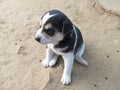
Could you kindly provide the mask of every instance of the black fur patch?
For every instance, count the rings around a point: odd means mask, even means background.
[[[75,31],[74,33],[73,29],[70,35],[66,35],[64,39],[63,40],[59,42],[60,43],[56,45],[55,48],[63,48],[68,47],[61,52],[65,53],[72,51],[74,52],[76,51],[73,51],[75,43],[76,36],[75,35]],[[77,43],[75,49],[76,50],[82,45],[83,41],[82,35],[78,28],[76,26],[75,29],[76,29],[78,38],[77,39]]]
[[[55,29],[54,28],[50,28],[46,30],[42,30],[45,32],[50,36],[53,36],[55,33]]]

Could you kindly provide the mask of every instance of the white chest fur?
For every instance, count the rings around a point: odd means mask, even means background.
[[[59,48],[55,48],[53,44],[48,44],[48,48],[49,48],[55,53],[59,55],[62,55],[63,53],[61,51],[66,48],[61,49]]]

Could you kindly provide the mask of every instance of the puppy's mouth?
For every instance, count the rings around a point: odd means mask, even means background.
[[[48,44],[48,43],[44,41],[40,41],[40,43],[44,45]]]

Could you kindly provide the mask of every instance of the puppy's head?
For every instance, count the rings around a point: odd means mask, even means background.
[[[46,12],[42,17],[40,20],[40,27],[35,36],[35,39],[39,42],[43,44],[47,44],[49,43],[56,44],[64,39],[64,37],[69,36],[73,29],[71,21],[66,17],[68,16],[66,16],[61,12],[57,10],[53,10]]]

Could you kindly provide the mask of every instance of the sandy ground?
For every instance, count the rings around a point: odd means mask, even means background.
[[[0,90],[119,90],[120,88],[120,19],[116,16],[106,12],[100,9],[95,5],[94,0],[38,0],[0,0]],[[34,34],[36,33],[39,26],[39,19],[42,14],[51,9],[58,9],[62,11],[71,19],[74,24],[80,28],[84,38],[86,45],[86,49],[84,57],[89,63],[89,67],[85,67],[75,62],[74,64],[72,76],[72,82],[69,86],[65,86],[60,83],[60,79],[63,71],[63,61],[60,57],[59,61],[55,67],[46,69],[42,67],[41,62],[45,56],[45,46],[41,45],[34,40]]]
[[[120,16],[120,0],[96,0],[100,2],[99,3],[102,8],[103,9],[107,12],[111,13],[118,16],[119,18]]]

